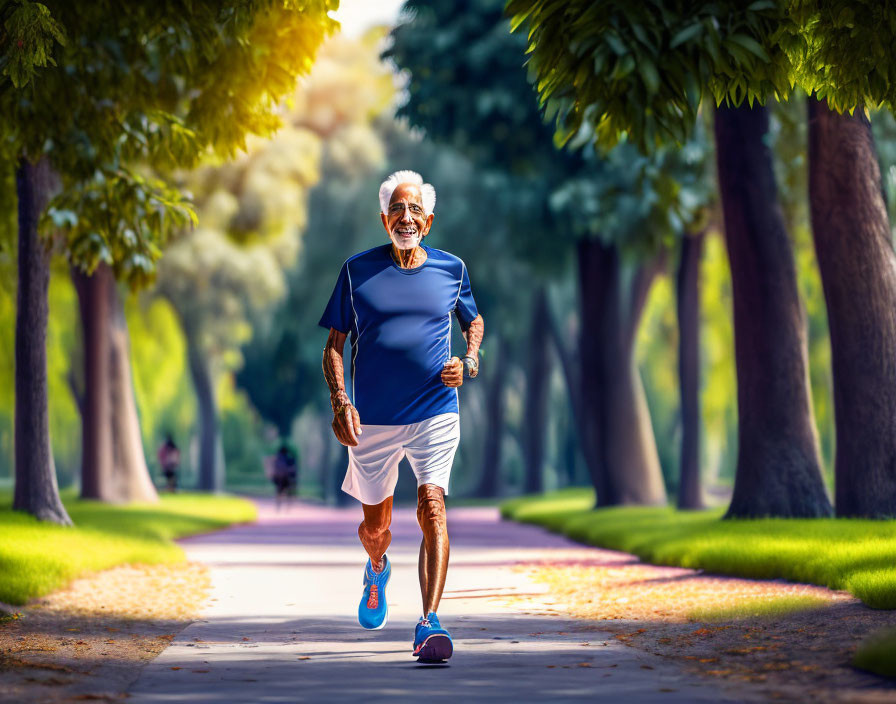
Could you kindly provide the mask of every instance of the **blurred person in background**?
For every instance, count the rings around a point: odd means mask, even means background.
[[[157,458],[163,474],[166,480],[166,490],[172,493],[177,492],[178,476],[178,472],[180,460],[180,452],[170,433],[167,433],[165,442],[159,448],[157,454]]]
[[[390,242],[352,256],[343,265],[328,304],[319,324],[330,331],[322,361],[334,413],[333,430],[338,440],[348,447],[349,463],[342,490],[361,501],[364,518],[357,533],[369,557],[363,577],[364,589],[358,611],[360,625],[368,629],[383,629],[388,617],[385,589],[392,570],[386,553],[391,541],[392,504],[400,460],[406,456],[416,476],[418,488],[417,515],[423,534],[417,566],[424,609],[415,631],[412,653],[422,662],[441,662],[452,656],[453,645],[449,632],[441,626],[436,613],[445,583],[449,553],[445,500],[453,459],[459,443],[458,391],[465,377],[478,375],[478,354],[485,326],[474,301],[465,262],[448,252],[421,245],[432,225],[436,194],[434,188],[413,171],[397,171],[384,180],[379,191],[381,218]],[[456,315],[468,346],[463,358],[451,355],[451,314]],[[344,387],[343,348],[351,334],[351,398]]]
[[[288,440],[284,438],[280,441],[276,452],[267,458],[266,469],[269,473],[269,478],[275,486],[276,507],[279,512],[282,503],[288,508],[297,491],[298,481],[298,452],[296,447]]]

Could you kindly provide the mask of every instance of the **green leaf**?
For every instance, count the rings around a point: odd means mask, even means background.
[[[638,63],[638,67],[648,93],[650,95],[656,94],[659,89],[660,83],[660,77],[655,65],[650,59],[642,56]]]
[[[754,39],[746,34],[736,33],[725,38],[729,42],[733,42],[747,50],[767,63],[771,63],[771,59],[761,45]]]
[[[673,49],[686,42],[688,42],[702,35],[703,27],[702,23],[697,22],[679,31],[672,39],[669,46]]]

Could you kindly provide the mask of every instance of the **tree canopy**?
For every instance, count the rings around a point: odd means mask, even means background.
[[[73,262],[91,271],[101,260],[113,265],[118,275],[137,286],[148,281],[165,241],[178,227],[196,218],[183,194],[149,172],[147,166],[162,171],[195,165],[211,150],[228,157],[244,147],[247,133],[268,134],[281,124],[275,109],[280,99],[293,90],[296,76],[309,71],[317,46],[337,25],[326,13],[336,7],[336,0],[253,0],[249,2],[130,3],[125,13],[113,2],[78,3],[17,1],[4,3],[0,17],[0,64],[5,90],[0,91],[3,139],[6,154],[34,159],[46,151],[63,182],[63,190],[49,208],[45,229],[58,228],[67,235],[67,251]]]

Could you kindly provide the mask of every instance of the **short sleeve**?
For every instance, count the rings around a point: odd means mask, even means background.
[[[320,326],[328,329],[332,328],[347,335],[352,327],[351,284],[347,261],[341,269],[329,301],[319,322]]]
[[[459,286],[459,291],[454,311],[462,330],[465,331],[469,328],[470,324],[478,315],[478,310],[472,294],[470,282],[465,264],[462,262],[461,280]]]

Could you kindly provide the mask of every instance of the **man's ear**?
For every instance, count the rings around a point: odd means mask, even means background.
[[[427,218],[424,225],[422,235],[424,237],[429,233],[434,217],[432,212]]]
[[[380,212],[382,222],[387,233],[391,236],[391,232],[388,225],[388,220],[386,214],[381,212],[381,214]]]

